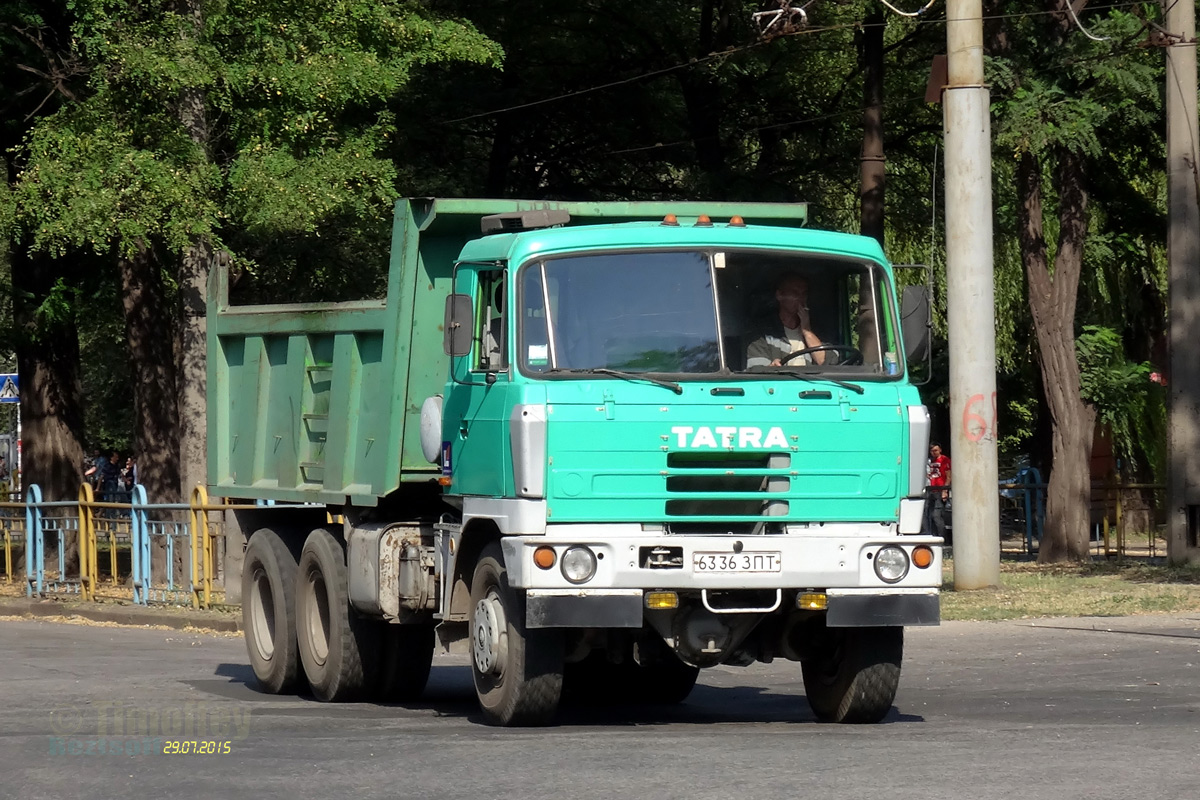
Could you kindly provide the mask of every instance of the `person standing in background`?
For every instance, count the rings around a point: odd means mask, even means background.
[[[139,482],[138,477],[138,471],[135,456],[131,455],[126,459],[126,463],[121,472],[121,483],[123,490],[127,492],[132,491],[133,486]]]
[[[925,516],[922,533],[935,535],[945,538],[946,529],[945,518],[945,508],[949,498],[949,490],[951,479],[951,461],[943,452],[939,443],[931,443],[927,465],[927,494],[925,508]]]

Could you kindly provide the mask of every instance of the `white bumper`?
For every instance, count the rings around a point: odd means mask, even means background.
[[[871,594],[935,593],[942,583],[941,538],[896,534],[896,525],[840,524],[789,526],[786,534],[756,535],[671,535],[645,530],[639,525],[548,525],[544,535],[503,537],[502,542],[510,585],[526,589],[562,589],[585,593],[612,589],[671,590],[730,589],[798,589],[835,590],[864,590]],[[933,563],[922,570],[912,565],[900,582],[888,583],[876,576],[873,555],[884,545],[898,545],[910,554],[917,545],[928,545],[934,553]],[[597,555],[597,568],[594,577],[580,585],[568,582],[559,569],[562,554],[570,546],[587,546]],[[697,568],[696,554],[712,554],[716,558],[704,560],[721,568],[731,562],[773,571],[727,572]],[[533,563],[533,551],[548,545],[559,554],[551,568],[542,570]]]

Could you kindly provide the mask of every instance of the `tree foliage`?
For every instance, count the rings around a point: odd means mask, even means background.
[[[30,298],[38,319],[72,322],[82,315],[84,359],[115,359],[123,311],[122,264],[156,272],[172,325],[181,316],[182,256],[200,240],[231,252],[240,277],[233,292],[242,302],[352,298],[378,292],[384,272],[392,202],[400,195],[497,196],[579,200],[678,199],[808,201],[814,226],[856,231],[859,218],[864,22],[882,13],[878,0],[820,0],[807,6],[809,26],[786,35],[761,38],[751,20],[759,0],[584,0],[569,4],[527,0],[488,4],[458,0],[186,0],[164,5],[122,0],[0,1],[0,92],[9,179],[0,194],[0,225],[15,253],[50,257],[59,274]],[[1153,470],[1164,442],[1156,421],[1161,391],[1142,376],[1163,363],[1166,294],[1159,54],[1141,45],[1155,4],[1075,5],[1083,24],[1103,42],[1083,36],[1057,1],[988,0],[988,76],[993,98],[997,358],[1002,456],[1014,458],[1027,451],[1049,468],[1050,415],[1020,236],[1022,158],[1034,158],[1049,279],[1063,240],[1063,164],[1078,164],[1087,196],[1075,319],[1067,320],[1067,350],[1080,366],[1079,395],[1110,426],[1126,463]],[[884,11],[884,128],[887,180],[886,250],[894,262],[931,265],[937,335],[946,336],[940,169],[941,107],[923,102],[932,57],[944,51],[945,29],[938,8],[911,20]],[[137,382],[134,371],[86,367],[84,396],[121,398],[122,391],[88,389],[90,382]],[[944,359],[926,390],[943,438],[948,390]],[[203,98],[204,136],[180,123],[180,104],[190,94]],[[105,426],[89,417],[88,432],[118,441],[124,423],[114,411]]]
[[[62,10],[70,45],[61,57],[81,66],[82,87],[61,94],[56,109],[34,118],[20,140],[0,216],[11,239],[65,263],[82,252],[94,253],[118,268],[130,356],[138,371],[132,386],[146,481],[159,497],[175,494],[169,467],[180,459],[172,394],[182,396],[189,387],[173,385],[196,372],[197,355],[185,352],[202,338],[179,336],[192,309],[181,290],[197,279],[184,265],[197,246],[230,249],[242,270],[267,277],[265,283],[317,286],[357,272],[337,253],[356,255],[381,244],[384,218],[398,191],[396,166],[383,152],[395,129],[390,105],[423,66],[454,61],[498,65],[501,51],[468,23],[436,17],[415,2],[348,0],[321,4],[288,0],[198,0],[165,6],[126,0],[74,0]],[[202,135],[184,120],[183,105],[200,96]],[[317,282],[295,280],[315,254],[334,257],[316,264]],[[334,242],[320,249],[305,245],[305,240]]]

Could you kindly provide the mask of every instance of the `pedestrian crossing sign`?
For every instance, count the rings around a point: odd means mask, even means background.
[[[17,374],[0,374],[0,403],[15,403],[19,402],[19,382]]]

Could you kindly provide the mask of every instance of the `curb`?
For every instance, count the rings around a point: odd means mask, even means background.
[[[0,615],[32,617],[73,616],[92,621],[113,623],[134,626],[157,625],[175,629],[194,628],[217,632],[234,633],[241,632],[241,619],[236,617],[221,617],[210,613],[194,611],[179,611],[124,605],[88,605],[50,600],[35,600],[16,598],[0,598]]]

